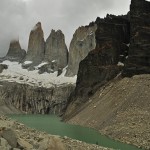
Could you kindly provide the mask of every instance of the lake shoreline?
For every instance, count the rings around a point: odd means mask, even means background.
[[[23,148],[29,150],[47,150],[45,149],[52,150],[58,150],[56,149],[63,150],[112,150],[112,149],[101,147],[97,145],[91,144],[87,144],[87,143],[72,139],[67,137],[63,137],[63,138],[59,136],[47,134],[46,132],[39,131],[31,128],[8,117],[3,115],[0,115],[0,149],[6,150],[11,148],[13,149],[18,148],[18,150]],[[12,137],[11,141],[10,138],[10,137]],[[6,135],[8,136],[3,136]]]
[[[64,137],[66,136],[71,138],[74,139],[88,143],[93,144],[99,144],[100,146],[113,148],[116,149],[120,149],[125,150],[127,149],[138,150],[140,149],[132,145],[121,143],[118,141],[116,141],[108,136],[102,135],[94,129],[78,126],[67,124],[61,121],[61,118],[59,118],[53,115],[52,116],[48,115],[34,115],[30,114],[32,115],[14,115],[10,118],[16,119],[21,122],[27,125],[27,126],[34,127],[39,130],[42,130],[50,134],[57,135]],[[41,120],[41,123],[39,124],[39,120]],[[47,126],[49,126],[51,127],[47,129]],[[49,124],[46,122],[50,122]],[[57,130],[56,132],[53,131]],[[61,130],[58,130],[59,128]],[[38,123],[39,125],[37,126]],[[57,128],[54,127],[56,126]]]

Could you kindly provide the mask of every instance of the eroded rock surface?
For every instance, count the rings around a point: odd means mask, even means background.
[[[46,39],[45,55],[44,60],[50,62],[50,63],[54,63],[55,61],[57,68],[55,68],[55,70],[58,70],[58,68],[63,68],[67,66],[68,60],[68,51],[67,47],[65,43],[65,39],[64,35],[61,30],[55,31],[56,30],[52,30],[47,40]]]
[[[67,99],[72,91],[74,90],[74,85],[70,84],[71,85],[68,84],[57,87],[46,88],[42,87],[35,87],[28,85],[24,84],[5,82],[1,82],[0,91],[0,95],[2,103],[3,101],[2,105],[8,106],[11,105],[23,112],[31,113],[36,114],[57,114],[57,115],[61,114],[63,109],[66,107],[67,103]]]
[[[26,61],[32,61],[34,65],[41,63],[44,58],[44,54],[45,46],[44,36],[41,24],[39,21],[35,26],[30,33],[28,47],[27,54],[25,60]]]
[[[26,51],[22,49],[20,45],[19,40],[14,40],[10,42],[10,44],[8,52],[5,57],[4,59],[6,60],[15,61],[21,61],[25,58],[26,54]]]
[[[137,74],[150,73],[150,2],[143,0],[133,0],[131,1],[130,10],[130,21],[131,27],[130,25],[131,31],[131,37],[129,50],[129,54],[124,73],[124,75],[129,76],[133,76],[131,75]]]
[[[97,28],[96,24],[91,24],[93,25],[79,27],[75,32],[73,36],[72,40],[70,44],[69,53],[69,59],[67,71],[66,76],[72,76],[77,75],[78,70],[80,61],[84,59],[90,51],[94,49],[96,45],[95,36],[95,32]]]
[[[114,78],[122,69],[122,66],[118,65],[118,62],[122,61],[122,63],[124,62],[126,55],[127,52],[128,54],[128,46],[125,44],[129,43],[130,32],[129,29],[129,21],[127,17],[128,16],[120,16],[106,15],[108,16],[104,19],[97,18],[96,22],[97,26],[96,35],[95,33],[96,39],[96,48],[90,52],[86,58],[80,62],[76,86],[75,90],[71,98],[70,97],[71,104],[69,105],[73,108],[68,107],[68,112],[72,111],[73,109],[72,108],[77,109],[79,108],[77,107],[83,104],[87,99],[90,96],[95,92],[98,87],[100,87],[105,84],[110,80]]]

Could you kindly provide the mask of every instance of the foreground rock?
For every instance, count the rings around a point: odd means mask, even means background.
[[[47,134],[43,132],[36,131],[36,130],[25,127],[24,125],[19,123],[15,121],[13,121],[3,116],[0,116],[0,149],[7,150],[11,150],[9,149],[16,150],[23,150],[21,149],[30,150],[108,150],[107,148],[103,148],[99,146],[95,145],[92,145],[65,137],[65,138],[60,137],[58,136],[54,136]]]
[[[26,51],[22,49],[20,45],[19,40],[14,40],[10,42],[10,44],[8,52],[5,57],[4,59],[12,61],[16,61],[20,62],[21,61],[25,58],[26,54]]]

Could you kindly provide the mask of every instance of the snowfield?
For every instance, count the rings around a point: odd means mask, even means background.
[[[40,64],[36,67],[34,68],[37,70],[29,71],[26,69],[24,69],[20,66],[23,64],[16,62],[11,62],[7,60],[1,63],[0,64],[6,64],[8,67],[8,69],[4,70],[3,71],[0,75],[0,81],[17,82],[17,83],[28,84],[32,86],[36,86],[49,88],[53,86],[61,86],[63,84],[75,84],[76,82],[77,76],[71,77],[65,77],[66,69],[66,68],[63,69],[63,73],[59,76],[57,76],[57,71],[53,73],[47,73],[39,74],[38,71],[38,67],[43,65],[45,62]]]

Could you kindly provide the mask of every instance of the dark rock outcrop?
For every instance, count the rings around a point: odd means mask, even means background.
[[[73,36],[72,40],[70,44],[69,53],[69,59],[68,66],[66,74],[66,76],[72,76],[77,75],[78,69],[79,69],[79,65],[80,61],[84,59],[88,54],[88,53],[96,47],[95,34],[96,28],[97,30],[97,25],[95,24],[91,24],[93,25],[79,27],[75,32]]]
[[[14,40],[10,42],[10,44],[8,52],[4,58],[4,60],[16,61],[20,61],[24,59],[26,55],[26,51],[22,49],[20,45],[19,40]]]
[[[43,31],[41,25],[41,24],[39,21],[35,26],[30,33],[28,47],[27,54],[25,60],[26,61],[32,61],[34,65],[36,65],[40,63],[41,63],[44,58],[45,44]]]
[[[53,69],[55,70],[58,70],[58,68],[63,68],[67,66],[68,60],[68,51],[67,47],[65,43],[65,39],[64,35],[61,30],[55,31],[56,30],[52,30],[50,34],[50,35],[46,41],[45,52],[45,56],[44,60],[50,62],[50,63],[53,62],[57,63],[57,68]]]
[[[96,22],[97,26],[96,35],[96,48],[90,52],[89,53],[87,57],[80,63],[79,68],[77,81],[75,90],[72,96],[70,99],[71,104],[69,106],[67,110],[67,114],[73,112],[73,110],[78,109],[79,105],[81,106],[87,99],[88,101],[88,97],[92,95],[98,87],[100,87],[116,76],[122,70],[122,66],[118,66],[118,62],[123,61],[125,60],[126,54],[127,52],[128,54],[128,46],[125,45],[130,42],[129,41],[130,34],[129,29],[129,21],[127,17],[128,16],[120,16],[106,15],[108,16],[104,19],[97,18]]]
[[[131,31],[130,44],[129,51],[129,55],[127,60],[126,65],[124,72],[124,75],[127,76],[131,76],[137,74],[141,74],[150,73],[150,2],[143,0],[133,0],[131,1],[130,10],[130,17]]]
[[[4,69],[8,69],[8,66],[5,64],[0,64],[0,73],[2,73]]]
[[[23,112],[38,114],[55,114],[59,115],[61,114],[63,109],[65,108],[67,104],[67,100],[70,94],[74,89],[74,85],[69,84],[60,86],[58,87],[53,87],[49,88],[30,86],[31,85],[17,83],[11,82],[12,83],[8,82],[4,81],[5,82],[1,82],[0,91],[0,102],[3,102],[0,106],[1,107],[1,105],[9,106],[11,105]]]

